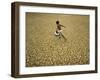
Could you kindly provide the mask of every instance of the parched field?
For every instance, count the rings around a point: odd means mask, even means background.
[[[70,15],[58,14],[54,14],[36,13],[26,13],[26,67],[43,66],[50,66],[67,65],[76,65],[89,64],[89,16],[79,15]],[[67,40],[65,41],[63,37],[60,38],[54,35],[54,33],[56,29],[56,20],[59,20],[62,25],[66,26],[66,28],[62,28],[63,32],[63,34],[66,38]]]

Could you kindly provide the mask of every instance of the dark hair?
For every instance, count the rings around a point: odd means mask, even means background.
[[[56,21],[56,24],[59,24],[59,21]]]

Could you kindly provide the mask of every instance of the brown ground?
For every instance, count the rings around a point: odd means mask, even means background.
[[[84,64],[88,64],[89,62],[89,16],[75,15],[69,15],[55,14],[31,13],[27,13],[26,16],[26,65],[27,67],[40,66],[45,66],[62,65],[69,65]],[[54,33],[56,29],[56,23],[55,23],[58,18],[60,22],[60,23],[66,26],[66,28],[63,28],[63,34],[67,39],[67,41],[65,41],[63,37],[59,38],[58,37],[54,35]]]

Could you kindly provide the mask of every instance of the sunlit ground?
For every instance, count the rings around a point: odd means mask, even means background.
[[[26,16],[26,66],[28,67],[39,66],[43,66],[66,65],[74,65],[89,64],[89,16],[75,15],[70,15],[54,14],[32,13],[27,13]],[[66,38],[67,40],[65,41],[63,37],[59,38],[59,37],[54,35],[54,33],[56,29],[56,20],[59,20],[62,25],[66,26],[66,28],[62,28],[63,32],[63,34]]]

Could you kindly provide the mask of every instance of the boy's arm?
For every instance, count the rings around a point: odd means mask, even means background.
[[[65,26],[61,25],[59,26],[61,26],[65,28]]]

